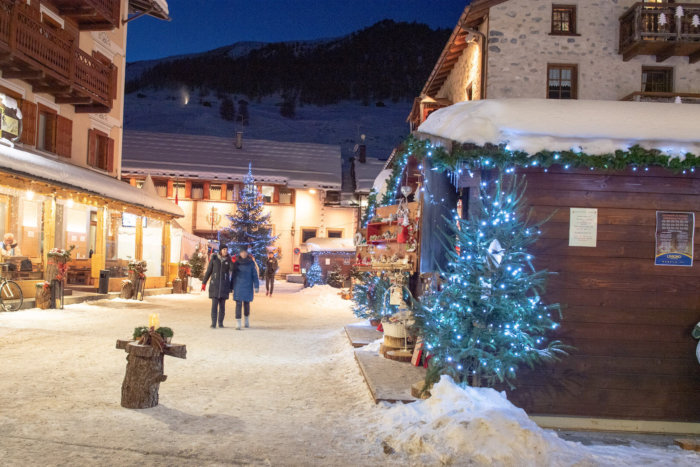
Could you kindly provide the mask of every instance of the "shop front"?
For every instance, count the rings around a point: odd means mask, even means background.
[[[2,253],[3,275],[20,283],[25,298],[34,298],[36,283],[46,280],[53,249],[70,250],[70,258],[64,279],[67,290],[96,291],[101,271],[108,271],[110,278],[109,291],[118,291],[132,261],[145,261],[147,265],[147,288],[165,287],[169,281],[171,221],[183,212],[174,204],[101,173],[56,159],[6,146],[0,145],[0,238],[3,242]]]

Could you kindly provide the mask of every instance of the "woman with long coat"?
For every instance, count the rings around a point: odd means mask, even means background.
[[[257,269],[255,262],[249,255],[247,250],[242,249],[233,265],[232,281],[233,298],[236,303],[236,311],[237,329],[240,330],[242,322],[242,309],[244,309],[245,321],[245,327],[249,328],[250,303],[254,298],[254,292],[259,292],[259,279]]]
[[[209,290],[209,297],[212,301],[211,312],[211,328],[216,328],[217,321],[220,328],[224,327],[223,323],[225,315],[225,303],[228,298],[231,291],[231,274],[233,265],[226,246],[222,246],[219,253],[213,255],[210,261],[202,283],[202,290],[205,290],[207,282],[211,279]]]

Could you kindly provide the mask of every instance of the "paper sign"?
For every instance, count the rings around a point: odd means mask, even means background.
[[[71,237],[71,241],[75,242],[76,240],[77,242],[77,237],[76,235],[72,235]]]
[[[30,230],[26,232],[29,239],[30,238],[34,238],[35,236],[35,232]]]
[[[694,213],[690,212],[673,212],[657,211],[656,216],[656,242],[655,265],[664,266],[683,266],[690,267],[693,263],[694,225]]]
[[[330,258],[326,258],[325,260],[325,264],[328,265],[332,264],[331,263],[331,262]]]
[[[597,247],[597,209],[593,208],[570,208],[570,220],[569,247]]]

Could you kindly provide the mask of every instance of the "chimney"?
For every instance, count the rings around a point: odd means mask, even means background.
[[[360,163],[366,163],[366,151],[365,136],[363,133],[361,136],[361,142],[358,148],[358,159]]]
[[[236,134],[235,143],[235,147],[238,149],[242,149],[243,141],[243,132],[241,131],[237,131]]]

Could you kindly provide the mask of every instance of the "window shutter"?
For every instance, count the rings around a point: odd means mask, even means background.
[[[173,198],[174,196],[174,183],[172,179],[168,179],[167,182],[167,188],[166,197],[169,198]]]
[[[25,144],[32,145],[36,145],[37,119],[37,104],[24,100],[22,103],[21,109],[23,116],[23,129],[21,137],[21,142]]]
[[[279,187],[274,187],[273,202],[274,203],[278,204],[280,200],[279,191]]]
[[[59,156],[69,158],[71,157],[72,143],[72,121],[69,119],[62,116],[57,116],[57,121],[56,152]]]
[[[95,130],[91,129],[88,132],[88,149],[87,164],[92,167],[96,167],[96,143],[97,135]]]
[[[228,200],[228,187],[226,183],[222,183],[221,186],[221,200]]]
[[[114,163],[115,165],[114,156],[114,145],[115,141],[111,138],[107,138],[107,171],[111,174],[114,170]]]
[[[209,200],[210,198],[210,182],[204,182],[203,187],[203,199]]]

